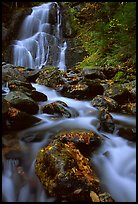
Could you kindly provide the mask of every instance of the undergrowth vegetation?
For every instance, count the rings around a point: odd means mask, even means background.
[[[105,66],[120,66],[135,67],[136,63],[136,2],[83,2],[76,6],[70,5],[70,11],[72,15],[73,23],[72,23],[75,27],[77,31],[77,36],[81,41],[86,51],[88,52],[88,56],[80,63],[80,67]]]

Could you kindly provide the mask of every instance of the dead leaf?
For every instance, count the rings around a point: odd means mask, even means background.
[[[90,196],[93,202],[100,202],[98,195],[93,191],[91,191],[90,194]]]

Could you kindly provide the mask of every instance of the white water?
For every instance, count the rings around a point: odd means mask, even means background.
[[[136,146],[134,142],[131,142],[118,136],[116,133],[112,134],[104,132],[100,132],[97,130],[98,118],[98,112],[95,108],[90,105],[90,101],[81,101],[68,98],[60,96],[56,91],[46,87],[42,85],[34,84],[32,85],[39,91],[45,93],[48,97],[48,101],[39,103],[40,107],[45,104],[58,100],[65,102],[68,106],[74,108],[80,114],[76,117],[68,118],[62,118],[56,119],[51,117],[47,114],[40,113],[36,116],[42,119],[41,123],[31,128],[22,131],[18,133],[19,138],[24,137],[31,137],[34,133],[43,134],[43,138],[41,142],[36,142],[28,143],[24,141],[20,141],[20,146],[24,153],[24,158],[25,162],[21,165],[24,169],[26,177],[24,178],[18,175],[14,168],[15,164],[15,160],[11,160],[7,161],[4,158],[4,169],[2,177],[2,191],[4,200],[8,202],[51,202],[55,202],[55,199],[47,196],[44,191],[38,179],[35,174],[34,169],[34,164],[37,153],[39,150],[50,142],[50,138],[58,132],[64,130],[76,129],[77,128],[82,129],[91,130],[95,132],[105,138],[103,145],[99,148],[95,154],[91,159],[97,168],[97,172],[105,189],[108,191],[116,202],[136,202]],[[134,116],[130,116],[112,113],[112,115],[116,122],[123,126],[135,127],[136,123],[136,120]]]
[[[60,8],[57,2],[50,2],[48,3],[40,5],[42,6],[37,6],[32,8],[32,13],[25,18],[22,25],[19,33],[18,40],[15,40],[12,45],[13,49],[13,61],[12,63],[17,66],[23,66],[35,69],[39,69],[43,67],[45,65],[55,66],[62,70],[66,69],[65,60],[65,51],[67,47],[67,43],[66,42],[62,42],[62,29],[61,25],[62,19]],[[55,24],[51,24],[50,21],[50,13],[52,9],[55,9],[56,13],[56,20]]]

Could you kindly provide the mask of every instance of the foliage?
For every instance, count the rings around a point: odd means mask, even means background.
[[[78,32],[79,32],[78,36],[80,39],[85,49],[89,54],[80,64],[80,67],[89,66],[101,65],[102,66],[126,66],[131,67],[131,66],[135,67],[136,61],[136,2],[98,2],[100,3],[94,2],[86,2],[78,13],[75,13],[75,19],[79,27]],[[72,10],[75,8],[71,8]]]

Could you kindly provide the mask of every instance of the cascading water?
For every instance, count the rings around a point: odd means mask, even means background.
[[[99,122],[98,115],[98,110],[90,105],[90,101],[80,101],[69,98],[63,97],[53,89],[48,88],[43,85],[33,84],[37,91],[47,94],[48,100],[44,102],[39,102],[40,110],[36,116],[42,119],[41,123],[32,127],[19,132],[17,134],[20,139],[19,145],[23,152],[22,158],[13,158],[7,159],[3,158],[2,192],[4,201],[11,202],[56,202],[55,198],[51,198],[45,193],[43,188],[35,173],[34,164],[38,151],[49,143],[51,137],[60,131],[75,129],[80,129],[91,130],[102,136],[105,139],[103,144],[97,151],[91,159],[95,165],[103,186],[111,195],[116,202],[136,202],[136,146],[135,142],[128,141],[128,140],[118,136],[116,128],[114,133],[100,132],[96,129]],[[69,118],[53,118],[46,114],[41,112],[41,106],[58,100],[63,101],[70,107],[74,109],[78,112],[78,116]],[[117,126],[118,124],[123,127],[130,127],[134,128],[136,125],[136,121],[134,116],[123,115],[119,114],[111,113]],[[43,136],[40,141],[31,142],[33,135]],[[18,166],[18,162],[21,164]]]
[[[32,8],[32,13],[25,18],[22,25],[19,33],[18,40],[15,40],[12,45],[13,49],[13,61],[12,63],[17,66],[22,66],[31,68],[35,69],[39,69],[43,67],[45,65],[55,66],[62,70],[66,69],[65,60],[65,51],[67,46],[67,42],[61,42],[63,41],[62,36],[62,25],[61,27],[62,19],[61,12],[58,3],[54,2],[50,2],[48,3],[40,5],[42,6],[37,6]]]
[[[97,170],[100,179],[104,187],[111,195],[116,202],[136,202],[136,143],[118,136],[117,131],[112,134],[104,132],[102,133],[97,130],[97,126],[99,122],[97,109],[96,109],[90,105],[90,101],[81,101],[63,97],[57,92],[42,85],[33,84],[37,91],[44,93],[49,99],[45,102],[39,102],[40,111],[35,115],[43,121],[30,128],[13,134],[18,137],[18,142],[17,146],[21,151],[21,156],[16,153],[13,155],[9,155],[9,158],[3,156],[2,161],[3,165],[2,180],[2,192],[3,202],[56,202],[55,198],[49,197],[43,188],[39,180],[35,174],[34,165],[38,151],[49,143],[51,137],[60,131],[75,129],[80,129],[91,130],[105,138],[104,142],[91,159]],[[65,61],[65,52],[68,44],[62,38],[62,32],[61,25],[62,19],[59,5],[55,2],[53,2],[32,8],[32,14],[26,17],[21,28],[18,39],[13,44],[14,57],[13,65],[22,66],[39,69],[44,65],[58,66],[61,70],[66,70]],[[41,112],[41,106],[45,104],[53,102],[58,100],[63,101],[70,107],[74,109],[79,114],[75,117],[67,118],[53,118],[48,115]],[[135,127],[136,125],[135,117],[131,116],[112,113],[113,118],[116,123],[123,127]],[[2,87],[3,89],[4,95],[10,91],[6,82]],[[38,141],[33,142],[32,138],[34,135],[38,135]],[[56,19],[51,17],[56,16]],[[12,141],[11,145],[14,145]]]

